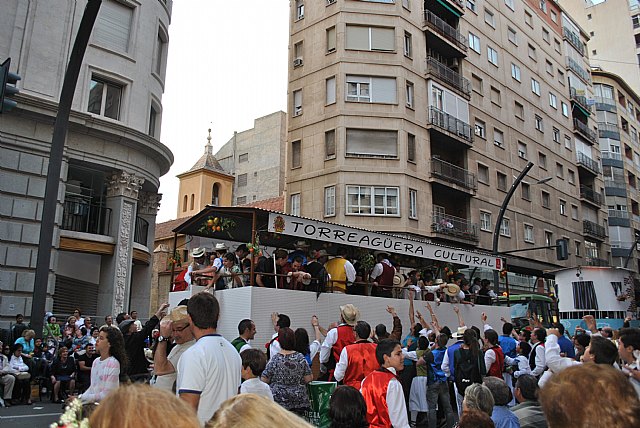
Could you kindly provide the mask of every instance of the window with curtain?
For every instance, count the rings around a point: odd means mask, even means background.
[[[397,131],[358,129],[346,129],[346,155],[356,157],[373,157],[394,158],[398,158],[397,137]]]

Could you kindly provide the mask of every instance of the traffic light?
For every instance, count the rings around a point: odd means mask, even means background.
[[[22,78],[17,74],[13,73],[9,71],[11,62],[11,58],[9,58],[0,65],[0,114],[6,111],[10,111],[17,106],[17,102],[9,98],[20,92],[16,85],[18,80]]]
[[[568,240],[566,239],[557,239],[556,242],[556,252],[557,260],[561,261],[562,260],[567,260],[568,258]]]

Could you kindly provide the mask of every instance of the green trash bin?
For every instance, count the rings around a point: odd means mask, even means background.
[[[328,428],[330,425],[329,412],[329,405],[331,396],[337,386],[336,382],[313,381],[307,384],[308,391],[310,402],[310,410],[304,415],[307,421],[317,427],[324,428]]]

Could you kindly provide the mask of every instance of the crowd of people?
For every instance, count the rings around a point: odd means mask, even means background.
[[[436,277],[439,272],[412,270],[402,274],[393,256],[386,251],[375,251],[373,256],[375,260],[371,268],[366,270],[360,261],[350,257],[346,247],[338,247],[336,256],[330,257],[325,249],[312,249],[303,239],[294,243],[295,250],[290,253],[282,249],[275,250],[271,257],[253,254],[246,244],[241,244],[232,253],[224,243],[217,243],[211,253],[201,246],[190,251],[192,261],[177,278],[176,284],[183,284],[173,291],[182,290],[192,284],[204,286],[206,290],[220,290],[251,285],[251,263],[254,262],[253,281],[254,286],[318,292],[326,292],[384,297],[409,298],[409,290],[413,299],[428,301],[491,305],[498,299],[490,280],[477,277],[470,281],[461,273],[449,276],[449,284]]]

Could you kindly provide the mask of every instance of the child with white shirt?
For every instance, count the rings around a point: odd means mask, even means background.
[[[262,381],[260,377],[265,368],[267,363],[266,356],[263,352],[257,349],[252,348],[241,351],[242,367],[241,374],[244,381],[241,385],[240,389],[240,393],[251,393],[261,395],[272,400],[274,399],[269,385]]]

